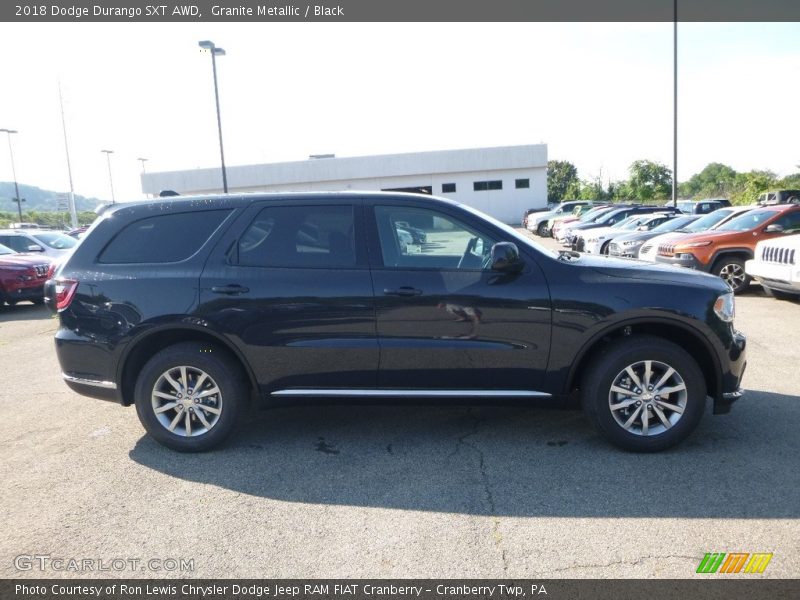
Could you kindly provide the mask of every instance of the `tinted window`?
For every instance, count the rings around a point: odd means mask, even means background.
[[[454,183],[444,183],[446,184],[442,184],[442,193],[452,193],[456,192],[456,184]]]
[[[338,268],[355,266],[354,218],[352,206],[276,206],[263,209],[244,233],[238,242],[238,260],[240,265],[266,267],[293,267]]]
[[[375,213],[384,265],[396,267],[412,267],[446,269],[482,269],[495,241],[448,215],[431,210],[393,206],[376,206]],[[425,232],[425,243],[415,244],[405,225],[409,223]]]
[[[800,232],[800,210],[795,212],[792,212],[783,216],[779,219],[774,222],[782,226],[785,234],[794,234]]]
[[[0,243],[18,252],[28,252],[28,246],[36,244],[35,242],[23,236],[9,235],[0,235]]]
[[[214,210],[160,215],[143,219],[130,224],[120,231],[106,247],[99,257],[100,263],[164,263],[175,262],[187,259],[199,250],[230,212],[229,210]]]

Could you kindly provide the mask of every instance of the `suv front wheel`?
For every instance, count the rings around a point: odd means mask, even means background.
[[[752,278],[745,272],[745,262],[742,258],[736,257],[727,257],[723,256],[716,261],[712,270],[712,273],[722,278],[730,287],[734,293],[739,293],[748,288]]]
[[[680,347],[664,339],[650,336],[629,336],[612,343],[590,364],[582,379],[582,400],[584,408],[591,421],[608,440],[626,450],[640,452],[655,452],[671,447],[684,439],[694,430],[703,414],[706,400],[706,387],[704,377],[696,362]]]
[[[181,343],[167,348],[154,355],[145,365],[140,374],[135,387],[135,403],[138,416],[143,426],[156,441],[174,450],[185,452],[199,452],[208,450],[223,442],[231,432],[247,400],[247,387],[243,384],[244,377],[237,363],[213,345],[194,343]]]

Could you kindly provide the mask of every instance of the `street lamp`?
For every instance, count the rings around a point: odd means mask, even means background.
[[[215,46],[213,42],[205,40],[197,43],[200,47],[210,52],[212,60],[212,65],[217,116],[220,150],[223,186],[224,193],[228,192],[227,180],[224,156],[221,122],[217,76],[216,67],[216,56],[223,56],[226,54],[224,49]]]
[[[141,172],[143,176],[146,172],[145,163],[148,159],[143,157],[140,157],[136,159],[141,162],[141,167],[142,171]],[[145,192],[145,198],[149,197],[148,196]]]
[[[115,204],[115,199],[112,172],[111,170],[110,155],[115,151],[111,150],[101,150],[101,152],[106,154],[107,158],[108,169],[110,184],[111,194],[112,200],[112,204]]]
[[[19,133],[15,130],[5,129],[0,129],[0,132],[4,132],[7,133],[9,150],[10,157],[15,189],[15,196],[12,200],[17,203],[18,207],[19,222],[22,223],[22,218],[21,203],[26,200],[21,198],[20,197],[18,185],[15,169],[11,139],[11,134]]]

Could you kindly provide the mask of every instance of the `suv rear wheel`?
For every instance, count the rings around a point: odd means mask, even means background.
[[[218,348],[212,345],[188,342],[171,346],[157,353],[145,365],[140,374],[135,387],[135,404],[139,419],[149,434],[161,444],[178,451],[187,452],[201,452],[212,448],[223,442],[231,432],[246,402],[247,390],[239,365]]]
[[[612,343],[592,362],[583,377],[581,388],[583,406],[591,421],[608,440],[626,450],[640,452],[655,452],[671,447],[686,438],[696,427],[704,411],[706,396],[705,380],[696,362],[680,347],[664,339],[650,336],[630,336]]]
[[[541,237],[546,237],[549,235],[549,231],[546,220],[545,222],[540,223],[537,228],[537,234]]]
[[[717,259],[712,270],[712,273],[722,278],[731,288],[734,293],[739,293],[747,288],[751,281],[751,277],[745,272],[745,263],[744,259],[735,256],[727,257],[724,256]]]

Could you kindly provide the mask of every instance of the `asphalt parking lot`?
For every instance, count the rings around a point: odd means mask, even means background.
[[[121,577],[463,577],[568,578],[691,577],[706,552],[773,552],[773,559],[761,577],[792,578],[800,576],[800,302],[773,301],[755,287],[737,299],[736,325],[749,336],[746,395],[727,416],[706,415],[696,432],[678,448],[655,455],[633,455],[616,450],[600,438],[580,412],[533,407],[366,406],[308,406],[255,412],[225,449],[201,455],[181,455],[161,447],[144,434],[133,409],[78,396],[62,383],[52,341],[57,322],[45,308],[24,304],[0,312],[0,513],[0,577],[59,577],[98,576],[96,571],[39,570],[39,563],[17,556],[46,555],[53,559],[158,561],[101,573]],[[170,559],[193,559],[192,570],[174,572],[163,565]]]

